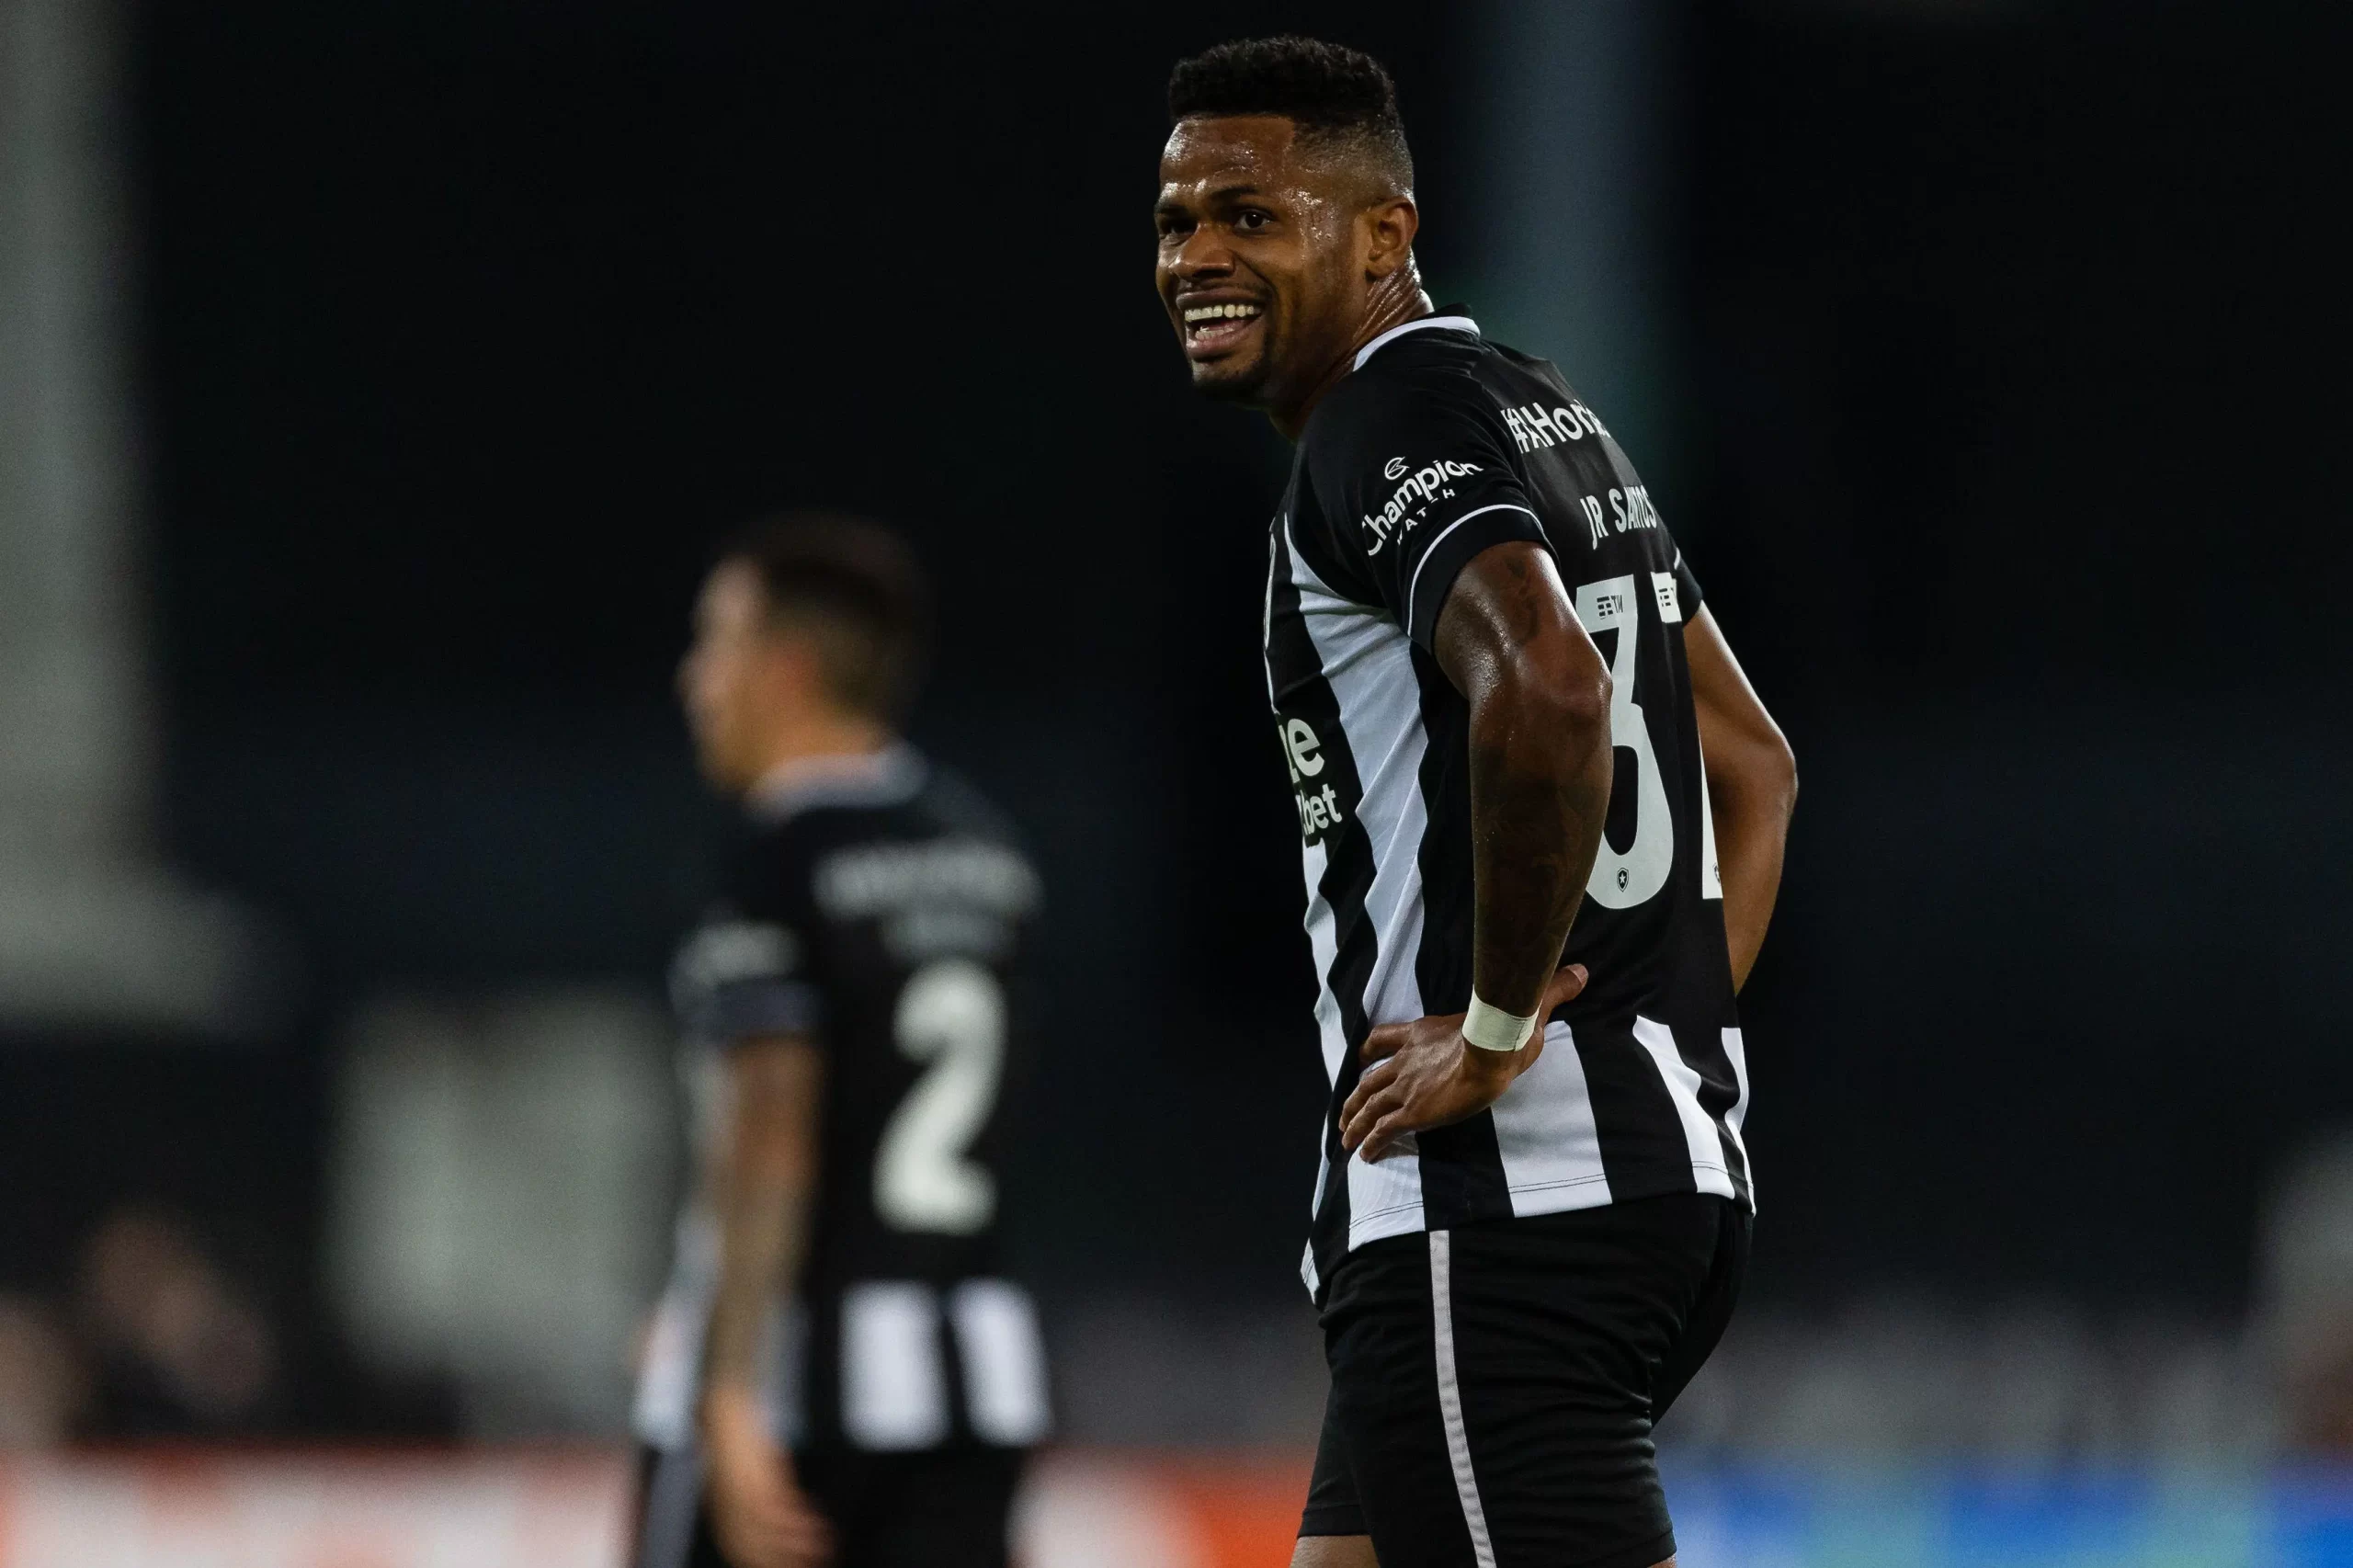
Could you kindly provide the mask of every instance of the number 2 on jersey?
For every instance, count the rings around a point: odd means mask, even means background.
[[[943,959],[926,964],[907,980],[897,1004],[894,1029],[897,1047],[908,1059],[930,1064],[892,1114],[879,1142],[873,1176],[875,1207],[884,1221],[902,1231],[970,1234],[983,1229],[993,1218],[996,1193],[993,1175],[967,1154],[995,1105],[1003,1071],[1006,1022],[1003,987],[993,971],[971,959]]]
[[[1632,844],[1622,853],[1613,848],[1604,835],[1587,886],[1587,895],[1604,907],[1629,908],[1645,902],[1667,884],[1674,860],[1674,826],[1665,786],[1643,710],[1636,699],[1640,618],[1636,576],[1628,574],[1586,585],[1576,590],[1574,608],[1589,636],[1614,631],[1615,645],[1611,658],[1611,738],[1613,748],[1633,752],[1636,776],[1636,829]]]

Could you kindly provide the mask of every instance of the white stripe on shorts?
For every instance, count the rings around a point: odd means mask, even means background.
[[[647,1486],[641,1535],[634,1561],[635,1568],[688,1568],[703,1485],[703,1467],[696,1443],[692,1439],[660,1452]]]
[[[1450,1301],[1450,1233],[1443,1229],[1428,1233],[1438,1394],[1447,1445],[1456,1485],[1478,1568],[1497,1568],[1471,1460],[1457,1372]]]

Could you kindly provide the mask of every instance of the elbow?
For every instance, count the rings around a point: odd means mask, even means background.
[[[1729,812],[1759,826],[1786,825],[1793,814],[1799,782],[1794,753],[1781,732],[1768,722],[1740,730],[1710,726],[1705,711],[1701,716],[1703,767],[1719,812]]]
[[[1777,731],[1771,735],[1771,744],[1765,749],[1764,765],[1771,799],[1779,803],[1780,814],[1785,821],[1792,814],[1799,790],[1799,777],[1793,750],[1785,737]]]
[[[1607,666],[1598,666],[1585,678],[1572,680],[1563,698],[1564,719],[1577,733],[1607,737],[1609,733],[1614,696],[1614,683]]]
[[[1608,667],[1597,662],[1588,669],[1547,668],[1524,661],[1506,694],[1510,711],[1528,728],[1539,733],[1567,737],[1576,751],[1608,745],[1613,685]]]

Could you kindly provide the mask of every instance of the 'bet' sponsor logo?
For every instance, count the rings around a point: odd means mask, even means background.
[[[1365,514],[1360,522],[1372,538],[1366,553],[1375,556],[1395,536],[1406,531],[1425,517],[1429,504],[1455,494],[1451,482],[1482,471],[1477,464],[1442,459],[1414,470],[1403,457],[1390,458],[1382,470],[1384,479],[1401,483],[1380,511]]]
[[[1503,409],[1503,417],[1521,452],[1578,441],[1589,436],[1604,436],[1608,433],[1597,415],[1580,401],[1573,400],[1569,405],[1548,408],[1535,403]]]
[[[1328,765],[1316,732],[1303,720],[1294,719],[1279,722],[1278,730],[1291,778],[1302,836],[1307,844],[1317,843],[1324,832],[1346,821],[1345,810],[1331,781],[1317,782]]]

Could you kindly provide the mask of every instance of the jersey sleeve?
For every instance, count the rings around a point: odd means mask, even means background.
[[[1311,435],[1307,473],[1332,533],[1330,544],[1347,565],[1366,581],[1415,643],[1430,650],[1438,615],[1461,570],[1494,544],[1515,540],[1547,541],[1512,458],[1512,443],[1497,411],[1471,387],[1400,381],[1338,389],[1348,395]]]
[[[1679,547],[1676,553],[1672,574],[1676,583],[1682,619],[1687,621],[1696,617],[1704,601],[1701,587]]]
[[[674,999],[687,1032],[722,1048],[769,1035],[814,1035],[824,1023],[822,991],[814,974],[805,875],[795,858],[767,844],[739,854],[729,869],[725,894],[681,949],[671,975]]]

